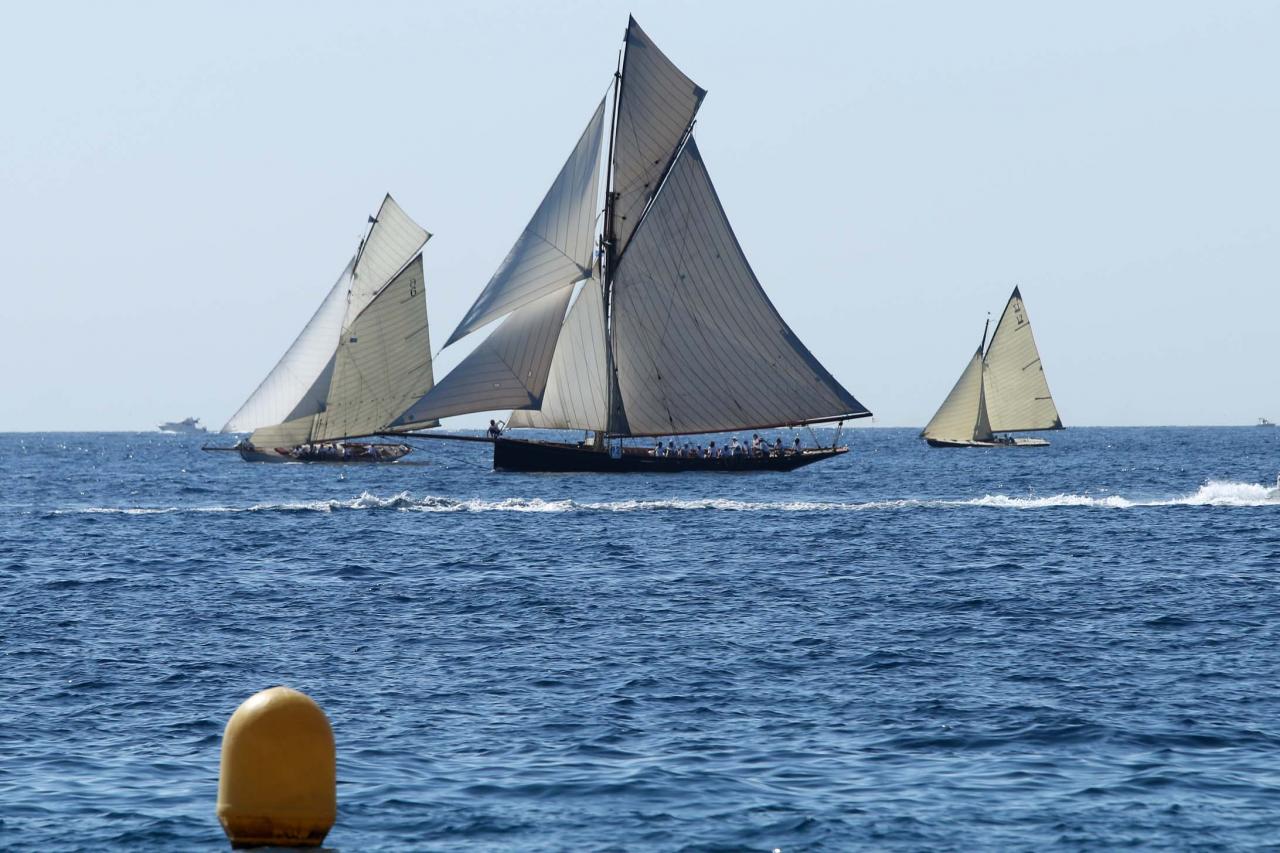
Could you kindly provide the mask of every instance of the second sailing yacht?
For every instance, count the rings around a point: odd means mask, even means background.
[[[921,434],[932,447],[1036,447],[1049,445],[1045,439],[1002,437],[998,433],[1063,429],[1063,425],[1049,390],[1024,303],[1019,288],[1015,287],[988,345],[985,326],[982,342],[948,396]]]
[[[246,461],[281,462],[385,462],[398,460],[412,450],[406,443],[355,442],[348,439],[385,433],[394,419],[433,386],[421,250],[431,235],[415,223],[388,194],[358,249],[306,327],[270,373],[223,428],[221,432],[252,432],[234,447]],[[409,424],[403,430],[439,425],[429,421]]]

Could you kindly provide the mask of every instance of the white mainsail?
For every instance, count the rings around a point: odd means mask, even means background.
[[[628,24],[621,86],[618,98],[613,166],[614,230],[619,254],[624,253],[646,207],[658,191],[660,181],[692,123],[706,93],[669,60],[643,31],[632,16]]]
[[[537,409],[519,409],[511,413],[506,425],[511,428],[570,429],[601,431],[607,429],[607,385],[606,327],[601,282],[594,278],[584,283],[565,320],[555,350],[541,404]]]
[[[595,213],[597,198],[605,103],[603,99],[556,179],[509,253],[445,345],[449,345],[503,315],[589,276],[594,245]]]
[[[992,432],[1062,429],[1062,423],[1048,387],[1028,316],[1019,289],[1015,288],[988,345],[983,378],[987,412]]]
[[[760,285],[735,238],[694,140],[689,139],[620,263],[614,285],[613,317],[615,366],[629,435],[655,435],[772,427],[867,415],[867,410],[822,367],[781,318]]]
[[[924,438],[952,442],[968,442],[976,439],[985,440],[976,434],[982,405],[983,348],[980,346],[962,373],[959,379],[938,410],[921,433]]]
[[[317,415],[310,440],[319,441],[372,434],[384,429],[412,403],[430,390],[433,384],[432,364],[425,297],[422,255],[418,254],[386,287],[380,290],[346,330],[338,346],[333,375],[324,410]],[[425,427],[439,425],[433,422],[416,425]]]
[[[357,259],[353,256],[315,313],[283,356],[250,396],[220,430],[224,433],[251,432],[264,426],[315,413],[322,406],[331,371],[335,345],[342,328],[351,276]],[[316,392],[322,378],[324,387]]]

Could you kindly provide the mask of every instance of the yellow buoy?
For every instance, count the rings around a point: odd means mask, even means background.
[[[336,819],[336,761],[333,735],[326,715],[309,696],[286,687],[274,687],[257,693],[239,706],[226,725],[222,745],[217,815],[234,848],[259,846],[304,847],[319,846]]]

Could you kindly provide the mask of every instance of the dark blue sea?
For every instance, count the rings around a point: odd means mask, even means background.
[[[565,476],[492,473],[486,445],[424,442],[404,463],[386,466],[262,465],[199,450],[204,438],[154,434],[0,434],[0,849],[227,850],[214,813],[222,727],[241,700],[280,683],[308,692],[330,715],[338,745],[339,819],[326,844],[340,850],[811,850],[1278,849],[1280,832],[1280,428],[1068,429],[1048,449],[930,450],[910,430],[854,429],[851,455],[789,474]]]

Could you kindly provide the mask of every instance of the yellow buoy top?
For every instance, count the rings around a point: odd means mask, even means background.
[[[264,846],[319,846],[336,819],[336,764],[333,734],[326,715],[313,700],[301,692],[282,686],[264,690],[247,699],[232,715],[225,729],[222,745],[217,814],[234,847]]]

